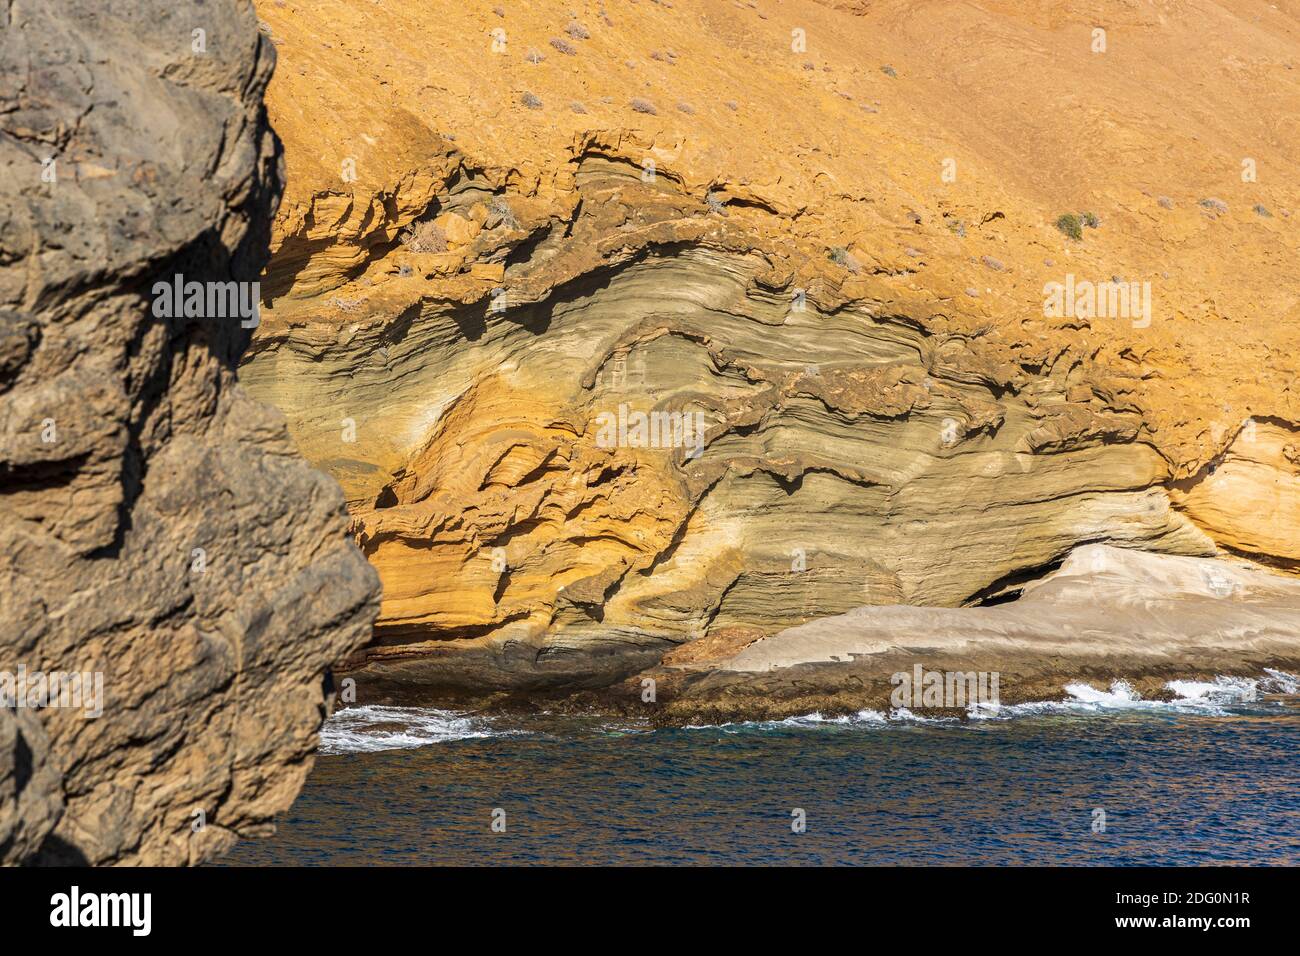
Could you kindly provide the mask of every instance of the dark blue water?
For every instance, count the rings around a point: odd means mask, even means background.
[[[366,708],[334,717],[324,747],[354,751],[321,755],[300,798],[271,839],[244,842],[225,861],[230,864],[1028,864],[1105,865],[1300,864],[1300,700],[1286,697],[1204,706],[1135,705],[1051,710],[995,720],[925,723],[868,716],[845,723],[808,721],[660,731],[590,718],[463,719],[443,712]],[[806,813],[806,832],[792,832],[792,810]],[[505,832],[492,832],[493,809],[505,813]]]

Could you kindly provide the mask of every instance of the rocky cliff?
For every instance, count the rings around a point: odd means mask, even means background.
[[[487,4],[266,0],[258,8],[283,64],[267,95],[271,119],[284,138],[289,181],[263,286],[268,305],[240,375],[252,393],[284,410],[297,448],[343,484],[356,539],[385,584],[375,643],[352,663],[371,678],[452,689],[600,685],[649,665],[680,645],[729,647],[859,606],[906,604],[952,608],[1001,600],[1087,544],[1296,567],[1299,401],[1294,386],[1300,319],[1294,226],[1300,22],[1294,5],[1185,4],[719,0]]]
[[[56,4],[9,3],[0,8],[0,523],[0,826],[0,859],[7,863],[196,864],[269,827],[273,815],[289,807],[312,763],[317,733],[332,695],[327,667],[367,640],[377,606],[378,579],[345,535],[344,503],[336,484],[297,457],[279,413],[251,399],[236,383],[235,368],[257,316],[242,309],[267,259],[270,222],[283,187],[283,159],[261,100],[276,57],[249,3],[145,0],[109,7],[94,0],[69,0]],[[179,276],[209,291],[194,303],[162,303]],[[207,307],[213,289],[234,291],[234,311]]]

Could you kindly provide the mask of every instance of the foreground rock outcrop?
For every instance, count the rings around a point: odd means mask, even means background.
[[[297,457],[279,414],[252,399],[236,383],[235,366],[250,337],[256,315],[198,308],[186,315],[159,309],[158,282],[232,283],[245,297],[266,261],[270,220],[282,189],[283,162],[261,100],[275,60],[249,3],[142,0],[108,9],[93,0],[8,5],[0,10],[0,528],[0,775],[0,860],[11,863],[194,864],[260,832],[291,803],[312,763],[318,730],[332,695],[327,668],[368,639],[377,604],[378,579],[345,535],[343,501],[336,484]],[[79,678],[54,693],[55,674]]]
[[[283,409],[299,449],[343,484],[357,540],[385,583],[375,642],[351,666],[374,686],[521,691],[605,685],[694,643],[729,645],[865,605],[969,606],[1002,599],[1090,543],[1202,558],[1244,557],[1286,572],[1297,566],[1300,399],[1294,387],[1300,333],[1293,190],[1300,168],[1288,147],[1300,98],[1295,16],[1274,8],[1249,17],[1217,4],[1139,9],[1127,4],[838,3],[699,0],[621,5],[390,3],[380,18],[341,0],[259,5],[285,65],[269,92],[269,109],[285,140],[290,182],[264,284],[269,307],[240,375],[253,393]]]

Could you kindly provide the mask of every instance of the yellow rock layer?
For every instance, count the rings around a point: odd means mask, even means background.
[[[270,119],[284,141],[289,181],[263,289],[268,303],[242,381],[285,411],[300,450],[343,482],[360,541],[385,581],[377,658],[458,647],[506,660],[516,647],[534,672],[568,653],[654,653],[708,633],[763,632],[868,603],[967,604],[998,593],[1089,541],[1200,555],[1222,548],[1286,566],[1298,547],[1295,364],[1300,327],[1295,221],[1300,82],[1296,5],[935,2],[825,3],[796,0],[487,4],[270,0],[257,6],[281,58],[269,95]],[[600,441],[600,422],[619,410],[702,414],[709,425],[700,452]],[[1119,316],[1051,312],[1050,287],[1129,282],[1149,309]],[[1076,239],[1057,218],[1087,213]]]

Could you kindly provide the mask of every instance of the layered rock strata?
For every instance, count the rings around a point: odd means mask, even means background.
[[[291,180],[265,282],[269,308],[240,375],[253,393],[285,410],[297,447],[344,485],[356,539],[385,582],[375,642],[351,664],[373,686],[520,691],[607,684],[688,646],[723,646],[866,605],[961,607],[1001,600],[1091,543],[1184,556],[1245,557],[1286,570],[1295,562],[1296,318],[1293,159],[1283,147],[1300,99],[1293,20],[1280,10],[1250,22],[1217,5],[1150,15],[1109,3],[1084,16],[1064,2],[1022,10],[999,4],[638,3],[618,11],[544,3],[480,8],[393,3],[378,20],[329,0],[317,5],[266,3],[259,8],[287,66],[269,92],[272,117],[284,133]],[[1119,313],[1073,290],[1131,291]]]
[[[267,258],[268,228],[282,188],[283,160],[261,100],[276,58],[248,3],[146,0],[107,7],[91,0],[7,5],[0,16],[0,435],[0,692],[0,860],[11,863],[194,864],[210,859],[243,837],[268,831],[274,815],[288,808],[311,766],[319,728],[332,699],[328,667],[368,639],[378,597],[378,578],[344,534],[346,519],[338,486],[297,457],[280,414],[250,398],[237,384],[235,366],[250,337],[255,314],[159,308],[158,283],[227,283],[247,299]]]

